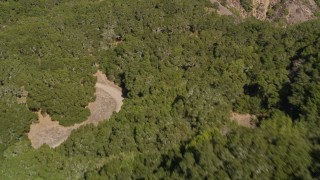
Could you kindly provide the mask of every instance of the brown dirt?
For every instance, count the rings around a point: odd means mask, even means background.
[[[242,114],[234,112],[232,112],[231,115],[231,120],[232,120],[238,123],[238,125],[249,128],[255,128],[256,126],[255,119],[256,121],[256,116],[254,115],[246,114]]]
[[[303,1],[302,1],[293,0],[289,1],[285,4],[288,11],[288,15],[285,17],[288,23],[290,24],[294,24],[304,22],[316,18],[315,13],[317,9],[317,6],[314,0],[306,0],[305,2]]]
[[[254,17],[260,20],[264,20],[274,22],[278,22],[280,18],[285,20],[287,24],[294,24],[304,22],[309,20],[316,19],[316,12],[319,11],[319,8],[314,0],[289,0],[285,1],[279,0],[251,0],[252,4],[252,9],[249,13],[243,8],[239,0],[226,0],[225,2],[226,6],[222,6],[227,10],[223,10],[221,7],[221,3],[225,0],[209,0],[214,3],[214,2],[219,1],[220,3],[220,10],[229,13],[228,10],[234,12],[235,9],[242,19],[243,18]],[[219,11],[218,11],[218,13],[224,13]]]
[[[81,123],[72,126],[66,127],[59,125],[59,122],[53,121],[49,115],[42,115],[41,112],[38,112],[39,122],[31,124],[30,131],[28,134],[28,138],[31,140],[32,147],[36,149],[41,147],[44,143],[50,146],[49,147],[53,148],[57,147],[66,140],[71,134],[72,130],[77,129],[82,126],[89,124],[93,124],[97,126],[100,122],[106,120],[110,118],[113,112],[119,112],[123,103],[122,102],[122,90],[112,82],[108,80],[106,76],[100,71],[99,71],[94,75],[97,76],[96,91],[96,98],[95,102],[89,103],[88,107],[91,113],[87,120]]]
[[[42,115],[41,112],[38,112],[39,122],[31,125],[30,132],[28,133],[28,137],[31,141],[32,145],[32,147],[36,149],[40,147],[44,144],[46,144],[53,148],[57,147],[58,146],[68,138],[71,133],[72,129],[72,127],[64,127],[60,125],[58,121],[52,121],[51,117],[48,115]]]
[[[219,5],[219,9],[217,11],[219,15],[222,15],[233,16],[233,13],[228,9],[222,5],[221,4],[221,3],[217,1],[219,0],[209,0],[213,3],[218,3]]]

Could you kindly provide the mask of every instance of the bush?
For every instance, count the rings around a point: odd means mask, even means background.
[[[252,11],[253,6],[252,1],[253,0],[240,0],[241,7],[242,6],[245,10],[245,11],[249,12]]]

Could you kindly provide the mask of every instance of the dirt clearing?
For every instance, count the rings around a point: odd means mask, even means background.
[[[96,90],[96,98],[95,102],[89,103],[88,107],[91,113],[87,120],[79,124],[67,127],[61,126],[58,121],[53,121],[49,115],[44,115],[39,112],[38,113],[39,122],[31,124],[30,131],[28,134],[28,138],[31,140],[32,147],[36,149],[41,147],[44,143],[50,146],[49,147],[53,148],[57,147],[66,140],[70,135],[73,130],[78,128],[84,125],[91,124],[98,125],[99,122],[106,120],[110,118],[113,112],[119,112],[123,103],[122,91],[121,88],[116,85],[112,82],[108,80],[106,76],[99,70],[95,75],[97,77]]]
[[[257,118],[256,117],[255,115],[246,114],[242,114],[234,112],[232,112],[231,115],[231,120],[236,121],[238,125],[249,128],[255,128],[256,126],[256,122],[255,122]]]

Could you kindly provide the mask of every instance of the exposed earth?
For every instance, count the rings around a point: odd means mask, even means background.
[[[232,112],[231,115],[231,120],[236,121],[238,125],[249,128],[255,128],[256,126],[256,122],[255,122],[257,118],[255,115],[246,114],[242,114],[234,112]]]
[[[279,0],[243,0],[243,2],[247,2],[248,6],[247,8],[244,7],[240,0],[209,0],[213,3],[218,4],[217,12],[221,15],[228,15],[236,17],[243,18],[254,17],[260,20],[264,20],[274,22],[280,22],[282,21],[287,24],[292,24],[301,23],[313,19],[317,18],[317,13],[319,13],[319,8],[314,0],[307,0],[303,1],[297,0],[285,0],[287,1]]]
[[[90,110],[91,114],[88,119],[79,124],[67,127],[61,126],[58,121],[53,121],[49,115],[38,112],[38,122],[31,125],[30,130],[27,137],[31,140],[32,147],[36,149],[41,147],[43,144],[47,144],[49,147],[53,148],[57,147],[67,139],[70,135],[73,130],[78,128],[84,125],[91,124],[98,125],[99,122],[106,120],[110,118],[113,112],[119,112],[123,103],[122,91],[121,88],[116,85],[112,82],[108,80],[106,76],[99,70],[95,75],[97,77],[96,90],[96,99],[94,103],[89,103],[88,107]]]

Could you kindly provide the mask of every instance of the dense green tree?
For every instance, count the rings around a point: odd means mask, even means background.
[[[319,178],[319,84],[319,38],[320,20],[315,20],[302,24],[279,28],[270,23],[254,19],[238,22],[232,17],[222,16],[207,10],[215,7],[210,1],[174,0],[127,1],[71,0],[42,1],[30,0],[23,1],[7,0],[0,3],[0,179],[101,179],[167,179],[304,179]],[[112,80],[123,88],[125,100],[120,112],[114,114],[109,121],[100,123],[98,127],[85,126],[74,131],[67,141],[55,150],[45,146],[37,150],[32,149],[26,135],[32,122],[37,119],[33,111],[43,110],[63,125],[70,125],[83,121],[89,114],[87,103],[94,101],[95,79],[92,75],[98,70],[97,65]],[[259,118],[256,130],[240,127],[230,120],[230,112],[253,113]],[[252,1],[240,1],[247,12],[251,11]],[[17,101],[26,96],[26,102]]]

